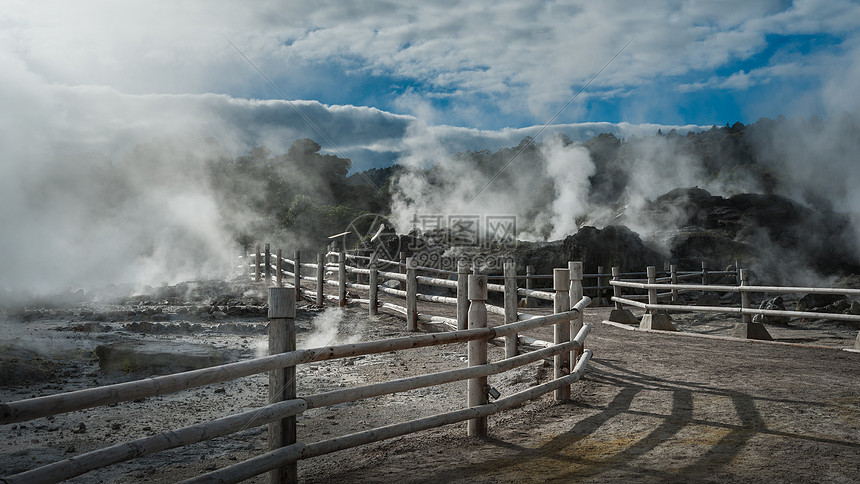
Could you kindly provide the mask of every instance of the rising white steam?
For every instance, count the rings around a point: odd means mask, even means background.
[[[358,322],[349,321],[345,320],[345,311],[339,308],[329,308],[316,316],[312,321],[313,327],[312,331],[306,335],[301,335],[297,346],[304,349],[309,348],[317,348],[335,345],[348,344],[356,342],[360,339],[361,328],[356,328],[355,324],[364,325],[364,318],[358,318]]]
[[[547,175],[552,181],[555,188],[555,196],[550,205],[551,215],[550,224],[552,228],[548,238],[555,240],[563,238],[568,235],[574,233],[578,230],[578,221],[584,217],[597,215],[591,212],[596,210],[589,202],[590,183],[589,178],[595,171],[595,167],[588,151],[580,145],[574,144],[563,144],[560,138],[556,137],[541,145],[541,153],[546,162]]]

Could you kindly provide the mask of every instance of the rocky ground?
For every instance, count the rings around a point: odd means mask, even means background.
[[[300,478],[306,482],[483,482],[656,481],[737,482],[743,481],[860,482],[860,388],[855,377],[860,371],[860,354],[840,350],[852,346],[858,328],[821,321],[766,324],[776,341],[803,345],[744,342],[632,331],[599,323],[608,316],[608,308],[592,308],[585,316],[595,327],[586,344],[596,355],[583,381],[574,386],[572,401],[560,403],[547,396],[490,420],[489,438],[466,438],[463,423],[299,462]],[[250,358],[265,352],[265,301],[262,287],[233,283],[193,283],[154,290],[145,296],[97,304],[89,302],[66,307],[6,311],[0,331],[0,401],[5,402],[127,380],[192,366]],[[7,475],[112,444],[249,409],[266,403],[267,379],[260,375],[182,392],[0,427],[0,475]],[[310,442],[455,409],[465,405],[465,383],[455,383],[306,412],[298,418],[299,440]],[[246,459],[266,450],[264,426],[189,447],[159,453],[78,477],[71,482],[173,482]],[[297,379],[300,395],[465,366],[465,345],[459,344],[323,362],[299,367]],[[365,308],[321,309],[302,302],[297,315],[299,348],[406,336],[404,321],[392,316],[367,317]],[[504,396],[548,380],[552,374],[551,361],[542,361],[489,380]],[[684,314],[674,316],[680,330],[702,334],[727,335],[735,321],[722,316]],[[135,349],[154,358],[125,359],[118,367],[106,363],[112,354],[104,349]],[[176,361],[165,354],[199,354],[197,359]],[[491,345],[490,360],[502,359],[503,349]],[[543,331],[532,336],[549,339],[551,333]]]

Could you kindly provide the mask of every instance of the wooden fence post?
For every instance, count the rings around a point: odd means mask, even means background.
[[[517,306],[517,279],[516,266],[514,262],[504,262],[504,298],[505,324],[514,323],[518,321]],[[505,357],[510,358],[518,355],[518,335],[516,333],[505,336]]]
[[[740,272],[741,271],[740,267],[740,263],[739,261],[735,261],[735,269],[736,281],[737,285],[741,285],[742,284],[742,280]]]
[[[583,263],[580,261],[569,261],[568,266],[570,279],[569,294],[569,305],[568,310],[582,299],[584,295],[583,284]],[[570,321],[569,341],[574,339],[583,326],[584,319],[581,311],[578,316]],[[582,347],[572,350],[570,356],[569,368],[572,371],[580,354],[582,354]]]
[[[647,278],[647,283],[650,285],[656,284],[656,266],[647,266],[646,270]],[[658,304],[658,291],[656,287],[652,287],[647,290],[648,294],[648,303],[654,305]],[[652,313],[656,311],[648,308],[648,312]]]
[[[255,278],[255,282],[261,282],[261,271],[260,267],[261,263],[261,254],[260,245],[258,244],[256,245],[255,260],[255,268],[254,272]]]
[[[596,284],[597,288],[595,292],[595,298],[602,298],[602,293],[603,279],[602,275],[605,269],[604,266],[597,266],[597,272],[598,274],[596,280]]]
[[[701,266],[702,264],[702,285],[708,285],[709,283],[709,278],[707,265],[707,261],[703,260]]]
[[[296,350],[295,316],[296,310],[294,288],[278,287],[270,287],[269,292],[269,355],[279,354]],[[269,372],[269,403],[296,399],[295,366],[291,366]],[[296,443],[296,416],[291,416],[269,424],[268,429],[268,442],[270,451]],[[270,471],[268,475],[270,483],[297,483],[297,466],[295,462]]]
[[[531,290],[534,286],[534,282],[532,277],[534,274],[534,266],[530,265],[526,265],[526,275],[525,288]],[[534,306],[534,299],[527,296],[525,302],[525,307],[529,308]]]
[[[742,314],[742,323],[736,323],[731,335],[738,338],[765,340],[771,340],[773,339],[763,323],[753,322],[751,314]],[[751,293],[745,291],[741,293],[741,307],[749,310],[752,306],[752,298]],[[739,273],[741,280],[741,286],[749,286],[750,271],[741,269]]]
[[[747,309],[751,308],[752,304],[751,299],[751,293],[747,292],[741,292],[741,306],[743,309]],[[739,276],[741,282],[740,283],[741,286],[749,285],[749,274],[748,270],[741,270]],[[752,315],[748,314],[742,314],[742,323],[752,323]]]
[[[345,254],[342,250],[339,254],[338,265],[339,270],[338,273],[339,307],[346,307],[346,281]]]
[[[671,331],[677,331],[672,322],[671,318],[667,312],[656,309],[649,308],[643,316],[640,322],[639,329],[649,329]],[[654,287],[648,289],[648,305],[658,305],[658,289]],[[649,266],[646,268],[647,278],[647,283],[650,285],[656,284],[656,266]]]
[[[399,266],[401,274],[406,274],[407,262],[407,258],[405,252],[400,252],[399,257],[399,261],[400,265]],[[400,290],[406,290],[406,282],[401,280],[400,285]]]
[[[324,306],[325,302],[324,293],[324,282],[325,272],[326,256],[321,253],[317,255],[317,271],[316,302],[317,306]]]
[[[468,275],[468,296],[470,303],[468,314],[468,329],[487,328],[487,311],[485,302],[487,298],[487,275]],[[487,376],[468,379],[467,400],[467,406],[471,407],[488,404],[488,391]],[[467,343],[469,367],[487,364],[487,340],[472,340]],[[487,417],[481,417],[467,421],[467,436],[485,436],[487,432]]]
[[[570,307],[569,291],[570,289],[570,273],[568,268],[555,268],[553,271],[553,284],[555,293],[554,298],[554,313],[560,313],[569,311]],[[569,353],[565,352],[554,356],[554,380],[567,375],[569,371]],[[554,343],[559,344],[569,341],[569,335],[570,321],[559,322],[554,325]],[[561,401],[570,399],[570,385],[565,385],[555,391],[555,399]]]
[[[301,290],[301,272],[300,251],[296,249],[294,256],[294,284],[296,292],[295,297],[297,301],[301,301],[302,297]]]
[[[268,242],[265,246],[265,262],[264,269],[265,269],[266,285],[270,285],[272,281],[271,278],[271,256],[270,245]]]
[[[276,264],[276,283],[277,287],[282,287],[283,266],[282,265],[282,249],[278,248],[276,252],[277,261]]]
[[[407,331],[418,331],[417,322],[417,284],[415,264],[416,263],[413,257],[408,257],[406,260],[406,273],[407,279],[406,283],[407,301]]]
[[[612,280],[616,281],[620,280],[620,267],[611,267]],[[613,293],[614,297],[619,298],[621,297],[621,288],[618,286],[613,286]],[[619,310],[623,310],[623,305],[619,302],[615,300],[615,309],[621,311]]]
[[[458,330],[464,330],[468,328],[468,313],[469,309],[468,286],[468,279],[470,270],[470,266],[468,260],[458,259],[457,272],[458,270],[457,289],[457,320]]]
[[[615,301],[614,309],[611,310],[609,320],[625,324],[638,325],[640,322],[629,309],[624,309],[622,302]],[[611,267],[612,280],[615,281],[620,280],[621,270],[619,267]],[[619,298],[622,296],[621,287],[612,285],[614,297]]]
[[[670,267],[670,281],[672,285],[678,284],[677,266],[673,264]],[[673,302],[679,301],[679,293],[677,289],[673,288],[671,291],[671,297]]]
[[[369,315],[373,316],[378,314],[378,279],[377,256],[375,253],[371,255],[371,259],[369,265]]]

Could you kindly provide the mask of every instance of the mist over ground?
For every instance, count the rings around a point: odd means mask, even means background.
[[[129,288],[232,275],[236,254],[257,242],[313,251],[363,213],[391,215],[401,233],[409,230],[415,213],[516,214],[522,239],[559,239],[586,225],[626,224],[643,234],[669,230],[649,217],[654,199],[674,188],[699,186],[718,196],[743,192],[783,194],[815,213],[841,213],[850,223],[835,239],[857,233],[856,169],[858,101],[854,93],[860,71],[859,8],[854,1],[736,2],[730,5],[681,2],[644,3],[619,7],[611,2],[472,2],[438,5],[425,2],[371,3],[345,8],[342,2],[239,4],[195,1],[154,6],[151,2],[12,2],[0,12],[0,167],[0,300],[122,284]],[[762,120],[731,132],[724,122]],[[765,246],[772,233],[743,234]]]
[[[403,164],[358,172],[349,159],[323,152],[321,144],[306,138],[293,140],[282,155],[261,145],[235,157],[219,140],[182,131],[156,136],[112,157],[96,151],[86,153],[75,144],[6,132],[5,157],[27,162],[3,165],[1,221],[4,271],[0,283],[3,299],[22,301],[33,295],[100,289],[121,283],[128,291],[187,280],[235,276],[236,255],[252,250],[254,243],[272,243],[273,247],[320,252],[332,233],[338,233],[364,214],[381,214],[394,221],[399,233],[411,231],[418,215],[516,215],[520,241],[558,240],[577,232],[581,226],[629,225],[653,248],[673,258],[666,234],[695,224],[678,204],[665,203],[661,196],[677,188],[697,187],[727,200],[745,193],[784,196],[797,220],[786,224],[783,231],[750,227],[730,236],[771,256],[749,263],[765,272],[780,266],[780,280],[833,280],[833,267],[811,262],[810,251],[844,259],[846,271],[857,264],[860,235],[860,174],[853,167],[860,154],[860,126],[856,112],[825,119],[762,119],[753,124],[718,127],[681,133],[674,129],[641,136],[620,137],[604,133],[579,143],[560,133],[538,140],[526,137],[513,147],[443,154],[432,165],[409,150],[399,159]]]
[[[424,125],[411,116],[397,115],[366,107],[328,106],[312,101],[259,101],[212,94],[169,94],[129,95],[104,86],[67,86],[51,83],[11,56],[0,54],[0,63],[5,67],[0,96],[6,109],[0,119],[0,243],[0,299],[25,300],[32,295],[49,295],[121,285],[128,290],[192,279],[225,277],[235,273],[236,256],[256,241],[287,249],[319,250],[329,235],[343,231],[354,218],[366,212],[388,214],[389,174],[386,168],[394,161],[415,159],[429,144],[445,148],[434,153],[443,165],[451,154],[475,146],[504,147],[539,127],[494,132]],[[652,125],[589,123],[556,126],[549,132],[564,131],[584,141],[604,129],[621,134],[652,132]],[[383,170],[372,182],[358,172]],[[296,109],[315,120],[318,133],[303,119]],[[334,146],[319,137],[323,132],[337,141]]]
[[[747,210],[755,205],[756,215],[727,213],[710,225],[726,230],[730,239],[756,248],[756,260],[741,261],[776,280],[797,282],[831,282],[837,274],[853,271],[860,259],[860,197],[857,190],[860,175],[854,167],[860,157],[860,118],[856,112],[842,114],[825,120],[815,117],[807,119],[765,118],[746,126],[741,123],[681,134],[674,130],[623,139],[605,133],[579,144],[560,134],[541,141],[524,138],[519,146],[495,151],[462,152],[449,161],[426,168],[416,165],[396,175],[391,210],[402,232],[416,226],[416,214],[479,214],[516,215],[520,240],[558,240],[576,232],[582,226],[628,225],[669,261],[674,257],[669,242],[686,225],[701,231],[707,221],[691,219],[690,198],[705,196],[704,206],[720,201],[694,192],[682,200],[662,196],[678,188],[698,188],[728,200],[724,204]],[[764,197],[742,199],[739,194],[759,194]],[[734,218],[745,217],[740,226]]]

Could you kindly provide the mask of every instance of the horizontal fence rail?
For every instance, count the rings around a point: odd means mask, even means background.
[[[627,281],[611,281],[611,285],[615,286],[642,289],[683,289],[697,291],[748,293],[815,294],[846,295],[860,296],[860,289],[840,288],[827,288],[779,286],[742,286],[708,285],[670,284],[657,284],[639,283]]]
[[[579,379],[593,353],[583,347],[591,326],[582,322],[582,313],[592,300],[582,294],[581,263],[571,263],[567,269],[556,269],[553,292],[517,288],[515,271],[506,271],[505,285],[487,284],[487,276],[472,275],[464,265],[455,273],[457,280],[416,274],[421,269],[410,260],[397,266],[401,272],[378,271],[377,260],[369,259],[368,267],[346,266],[347,257],[341,253],[329,257],[336,262],[327,262],[325,254],[319,254],[315,264],[302,263],[298,251],[293,259],[283,258],[279,249],[274,259],[268,246],[253,256],[253,280],[270,283],[270,348],[281,324],[291,327],[296,303],[273,302],[272,294],[288,290],[286,302],[301,299],[302,280],[315,282],[317,305],[333,299],[343,306],[348,302],[368,306],[372,314],[379,309],[390,309],[407,319],[407,330],[416,330],[418,321],[446,326],[448,332],[419,334],[385,340],[282,352],[264,357],[198,370],[0,404],[0,425],[171,393],[261,373],[270,374],[270,390],[275,387],[271,379],[294,373],[297,365],[340,358],[383,353],[444,344],[468,343],[469,367],[317,394],[278,398],[270,405],[92,451],[11,476],[2,477],[2,482],[55,482],[138,457],[231,434],[241,429],[268,424],[270,435],[279,435],[270,453],[192,480],[196,482],[232,482],[272,470],[294,482],[294,461],[442,425],[468,420],[469,435],[485,435],[488,416],[554,390],[558,399],[570,398],[570,385]],[[296,443],[294,425],[291,438],[288,423],[309,409],[463,380],[468,381],[467,405],[465,409],[313,443]],[[556,374],[551,381],[491,403],[488,399],[487,377],[550,357],[556,360]],[[517,295],[554,301],[554,314],[539,316],[516,312]],[[457,307],[457,319],[418,312],[418,300]],[[521,333],[546,326],[556,327],[554,343],[538,341]],[[490,341],[505,341],[505,359],[489,363],[485,346]],[[505,294],[505,306],[496,306],[485,303],[489,289]],[[433,286],[456,292],[456,297],[417,292],[420,286]],[[377,299],[379,292],[406,299],[406,307]],[[487,312],[504,316],[504,324],[487,326]],[[371,294],[366,300],[347,293],[347,288]],[[324,285],[337,286],[338,296],[323,293]],[[292,304],[292,317],[273,314]],[[529,345],[539,349],[518,353],[519,345]],[[384,285],[385,279],[402,285],[400,290]],[[294,287],[283,287],[285,276],[294,281]],[[303,269],[314,270],[315,276],[301,274]],[[348,274],[360,279],[348,281]]]
[[[646,314],[657,314],[661,312],[701,312],[740,315],[743,322],[736,325],[732,334],[739,337],[761,339],[772,339],[762,324],[753,319],[753,316],[798,318],[803,319],[820,319],[860,323],[860,315],[852,314],[775,309],[769,309],[762,304],[759,308],[752,307],[752,294],[820,294],[856,297],[860,296],[860,289],[848,288],[824,288],[818,287],[749,285],[749,270],[738,270],[738,285],[679,284],[674,274],[671,283],[662,283],[655,277],[656,273],[654,266],[648,268],[646,283],[628,280],[620,280],[617,270],[613,269],[616,273],[610,283],[614,288],[615,294],[611,299],[616,305],[616,309],[621,310],[625,305],[646,310]],[[687,305],[674,303],[679,293],[684,291],[706,292],[720,292],[740,295],[741,307],[709,305],[705,304]],[[647,291],[646,295],[623,295],[619,292],[622,288]],[[663,323],[659,329],[675,330],[672,325]],[[661,303],[660,298],[671,297],[673,302],[669,304]],[[647,328],[644,318],[639,327]],[[647,302],[636,300],[645,298]]]
[[[281,386],[285,389],[265,406],[95,450],[11,476],[0,478],[0,482],[55,482],[145,455],[221,437],[249,428],[269,424],[270,452],[193,479],[187,482],[237,482],[266,472],[277,482],[296,482],[296,461],[456,422],[468,421],[468,435],[487,435],[487,417],[553,391],[557,400],[570,399],[570,386],[581,378],[593,354],[584,344],[592,326],[583,322],[583,313],[592,301],[583,291],[613,289],[615,307],[624,304],[649,310],[673,308],[688,310],[728,309],[743,314],[782,315],[782,311],[657,304],[657,297],[676,296],[679,291],[739,292],[745,298],[751,293],[792,292],[831,294],[827,289],[750,286],[742,280],[742,271],[709,271],[703,262],[702,271],[679,271],[669,264],[659,280],[652,266],[644,273],[622,273],[615,267],[609,275],[599,266],[596,274],[583,274],[582,262],[573,261],[549,275],[537,274],[527,265],[525,275],[518,274],[512,261],[504,263],[504,276],[474,275],[468,264],[460,261],[456,271],[418,265],[416,260],[401,253],[400,262],[333,249],[318,255],[315,263],[303,262],[299,250],[290,259],[266,245],[245,258],[241,269],[255,281],[270,284],[269,335],[273,355],[192,371],[0,404],[0,424],[16,423],[64,413],[166,394],[268,372],[270,393]],[[459,381],[467,381],[466,408],[312,443],[295,442],[295,417],[313,409]],[[297,365],[356,356],[379,354],[453,343],[467,344],[468,367],[307,395],[296,395],[294,378]],[[295,302],[305,297],[322,306],[332,300],[342,307],[349,304],[366,306],[371,315],[382,309],[405,318],[407,331],[418,331],[419,323],[441,325],[450,331],[419,334],[383,340],[299,350],[295,349]],[[551,380],[490,403],[487,377],[552,357],[554,372]],[[553,314],[539,316],[518,311],[520,304],[536,300],[553,302]],[[419,302],[455,307],[457,318],[419,311]],[[505,358],[491,363],[487,356],[488,341],[505,345]],[[544,327],[553,327],[553,342],[536,340],[522,333]],[[739,286],[707,285],[711,276],[736,276]],[[504,305],[498,306],[487,302],[489,292],[502,293]],[[552,289],[534,289],[532,281],[552,278]],[[406,301],[402,305],[379,299],[379,293]],[[677,283],[679,279],[702,278],[703,285]],[[620,289],[647,291],[648,295],[621,295]],[[504,323],[488,325],[488,313],[500,316]],[[645,282],[619,279],[645,275]],[[836,294],[860,294],[860,290],[839,290]],[[325,286],[336,287],[336,295],[325,294]],[[594,286],[583,287],[585,277],[595,282]],[[648,297],[648,303],[636,302],[635,297]],[[491,276],[504,284],[487,283]],[[314,295],[302,281],[315,287]],[[538,348],[521,352],[522,347]]]
[[[184,481],[186,483],[233,483],[248,479],[268,470],[299,460],[323,455],[424,430],[474,419],[485,418],[490,415],[513,408],[527,401],[566,385],[571,385],[579,380],[592,356],[591,350],[586,350],[570,375],[523,391],[487,404],[419,419],[348,435],[316,444],[295,444],[275,450],[263,455],[205,475]]]
[[[823,313],[800,311],[778,310],[716,306],[695,306],[660,304],[649,304],[623,298],[612,298],[624,304],[647,310],[657,311],[659,310],[681,312],[702,312],[745,315],[756,315],[799,318],[814,319],[828,319],[842,321],[860,322],[860,315],[853,315],[834,313]]]
[[[305,396],[293,400],[276,403],[238,414],[107,447],[6,478],[5,482],[58,482],[109,465],[165,450],[201,442],[272,422],[283,418],[300,414],[309,409],[318,408],[431,386],[501,373],[582,346],[592,326],[585,324],[574,340],[543,351],[537,351],[486,365],[430,374],[358,387]],[[485,339],[488,335],[472,333],[458,335],[467,339]],[[257,475],[269,469],[264,469],[252,475]],[[569,319],[573,315],[569,313],[565,315]]]

